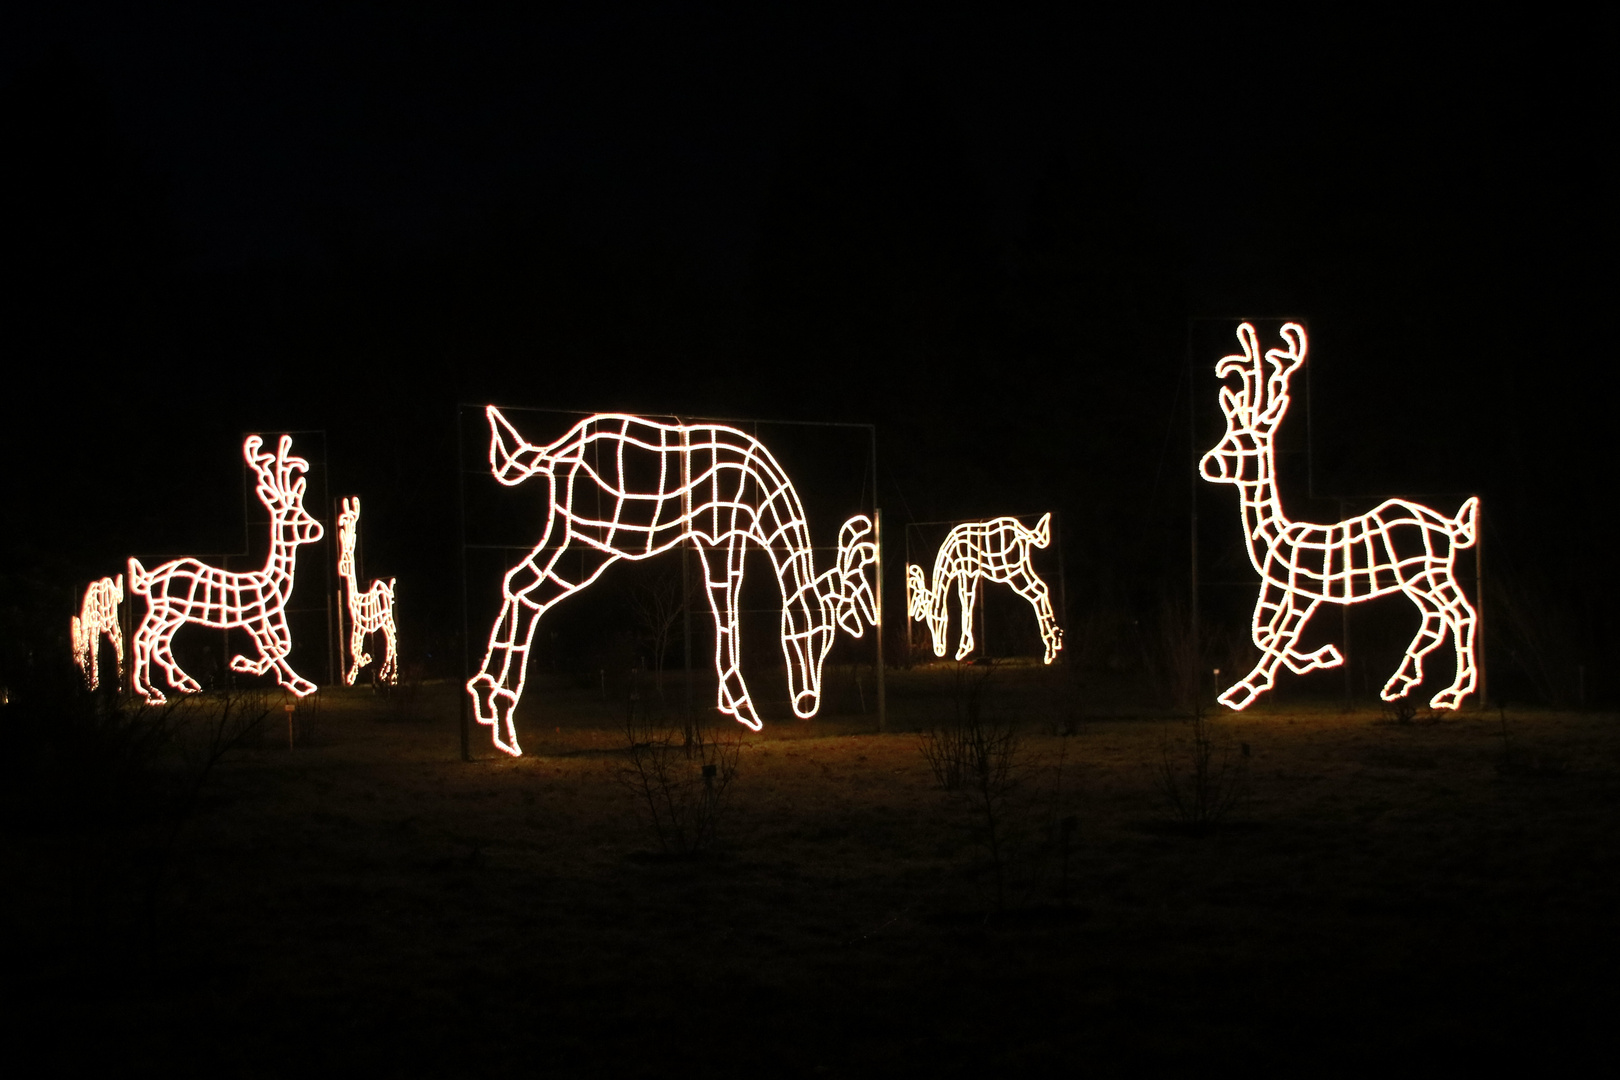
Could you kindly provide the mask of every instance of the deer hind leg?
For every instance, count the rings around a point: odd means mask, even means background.
[[[516,757],[522,754],[516,739],[513,714],[524,689],[527,663],[539,618],[552,606],[587,585],[621,556],[584,548],[578,582],[564,577],[556,569],[566,551],[559,549],[542,570],[535,562],[539,548],[507,574],[503,588],[505,600],[490,632],[488,649],[479,673],[466,683],[478,723],[492,727],[492,739],[498,748]]]
[[[1394,701],[1404,696],[1423,679],[1423,658],[1438,647],[1449,630],[1455,647],[1457,672],[1451,685],[1434,695],[1430,702],[1432,708],[1457,708],[1463,696],[1473,690],[1476,677],[1472,662],[1473,611],[1449,575],[1427,590],[1412,586],[1404,590],[1422,614],[1422,624],[1409,645],[1400,667],[1382,689],[1381,696],[1385,701]]]
[[[1291,670],[1307,671],[1320,666],[1333,666],[1319,659],[1329,652],[1337,663],[1338,653],[1330,646],[1307,656],[1294,652],[1293,647],[1306,623],[1320,602],[1312,599],[1303,608],[1297,604],[1294,594],[1267,582],[1262,588],[1253,617],[1253,641],[1263,655],[1251,672],[1220,695],[1218,701],[1235,710],[1242,710],[1273,685],[1278,664],[1288,661]]]
[[[351,630],[349,648],[351,663],[344,676],[346,685],[354,685],[360,671],[372,659],[364,650],[364,641],[366,632],[359,618],[351,616]]]
[[[1028,570],[1020,568],[1013,571],[1009,578],[1009,584],[1030,603],[1036,613],[1045,650],[1044,663],[1049,665],[1055,660],[1057,652],[1062,648],[1061,628],[1057,625],[1050,600],[1049,591],[1043,580]]]
[[[383,637],[385,653],[384,661],[377,675],[378,681],[385,685],[393,685],[397,683],[396,632],[390,611],[385,609],[378,628]]]
[[[733,716],[741,723],[757,732],[762,726],[740,670],[739,641],[739,621],[735,603],[742,587],[746,542],[740,537],[734,536],[727,542],[723,578],[716,581],[710,562],[710,550],[700,543],[697,547],[705,579],[707,596],[716,627],[715,665],[718,678],[717,705],[720,712]]]
[[[957,661],[965,660],[973,651],[975,646],[973,631],[974,613],[980,582],[978,575],[964,569],[955,574],[961,611],[959,643],[955,656]]]

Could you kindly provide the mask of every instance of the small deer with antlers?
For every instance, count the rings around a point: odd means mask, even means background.
[[[99,685],[99,656],[101,635],[108,635],[115,652],[117,676],[120,683],[123,677],[124,640],[118,617],[118,607],[124,598],[122,574],[115,578],[104,578],[94,582],[87,587],[80,614],[72,618],[71,627],[75,658],[90,690],[96,690]]]
[[[255,660],[239,654],[230,659],[233,671],[259,675],[273,668],[281,685],[301,698],[318,688],[293,670],[286,659],[292,644],[284,610],[292,591],[297,547],[321,539],[323,527],[302,507],[307,478],[293,474],[308,472],[308,461],[289,455],[292,438],[282,435],[276,455],[259,453],[263,438],[253,434],[244,441],[243,456],[258,477],[257,496],[270,512],[270,551],[264,569],[248,572],[228,572],[185,557],[146,571],[133,556],[129,561],[130,592],[147,597],[147,611],[134,635],[133,688],[151,704],[163,704],[166,696],[151,683],[150,666],[154,660],[165,672],[169,686],[182,693],[197,693],[202,687],[179,666],[172,653],[172,636],[187,622],[218,629],[242,628],[254,639],[259,655]]]
[[[1467,498],[1454,519],[1406,499],[1390,499],[1366,514],[1332,525],[1291,522],[1283,513],[1276,485],[1273,437],[1289,406],[1288,379],[1306,360],[1306,336],[1302,327],[1291,322],[1280,329],[1286,348],[1267,350],[1262,359],[1253,325],[1244,322],[1236,331],[1244,353],[1223,358],[1216,366],[1217,377],[1239,376],[1239,387],[1222,386],[1218,399],[1227,424],[1224,439],[1201,459],[1200,470],[1205,480],[1237,486],[1250,559],[1263,580],[1252,622],[1253,641],[1263,655],[1252,671],[1219,696],[1221,703],[1241,711],[1272,686],[1279,663],[1299,674],[1343,664],[1343,656],[1331,643],[1306,655],[1294,648],[1306,623],[1322,601],[1346,606],[1400,591],[1418,607],[1423,621],[1399,668],[1381,690],[1386,702],[1404,697],[1423,677],[1423,658],[1450,635],[1455,649],[1456,671],[1453,682],[1430,699],[1431,708],[1455,709],[1476,686],[1474,639],[1476,613],[1455,580],[1455,552],[1477,542],[1479,499]]]
[[[1050,512],[1031,530],[1012,516],[955,525],[936,554],[931,588],[919,565],[907,566],[908,616],[928,623],[936,657],[946,655],[947,595],[951,582],[956,583],[961,609],[961,630],[955,660],[963,660],[974,651],[973,613],[981,579],[1010,586],[1030,603],[1036,614],[1044,646],[1044,663],[1051,664],[1062,646],[1062,632],[1055,619],[1047,586],[1031,565],[1030,546],[1045,549],[1050,543]]]
[[[350,625],[349,653],[353,662],[343,675],[346,685],[353,685],[360,669],[374,659],[364,651],[365,636],[371,633],[382,633],[385,651],[384,662],[375,674],[377,681],[388,686],[397,683],[396,646],[396,630],[393,616],[395,579],[375,580],[365,592],[359,591],[356,582],[355,551],[360,510],[360,498],[343,498],[343,508],[338,520],[340,544],[338,571],[344,582]]]

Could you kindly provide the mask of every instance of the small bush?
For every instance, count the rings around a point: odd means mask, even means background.
[[[736,779],[741,746],[735,738],[723,738],[713,725],[694,719],[690,725],[676,722],[632,699],[626,713],[625,734],[628,761],[618,767],[615,779],[634,795],[644,818],[665,854],[692,856],[713,846],[732,783]]]
[[[1168,728],[1163,734],[1155,776],[1160,792],[1177,823],[1191,831],[1205,832],[1218,824],[1239,804],[1246,793],[1249,755],[1247,743],[1235,748],[1229,735],[1217,732],[1214,722],[1198,709],[1186,724],[1190,740],[1173,738]]]

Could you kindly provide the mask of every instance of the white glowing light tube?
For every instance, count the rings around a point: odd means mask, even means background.
[[[1010,586],[1030,603],[1036,614],[1044,646],[1044,664],[1051,664],[1062,647],[1062,632],[1055,619],[1047,586],[1031,565],[1030,546],[1046,549],[1050,542],[1050,512],[1031,530],[1011,516],[960,524],[953,527],[936,554],[930,586],[918,564],[907,566],[908,617],[928,623],[935,656],[946,655],[947,594],[952,581],[956,584],[961,610],[961,631],[955,659],[961,660],[972,654],[974,608],[981,579]]]
[[[108,636],[115,651],[117,676],[120,683],[123,677],[124,640],[118,617],[118,606],[124,598],[122,574],[115,578],[103,578],[88,585],[81,607],[81,613],[72,618],[71,627],[75,659],[82,672],[89,689],[94,690],[99,687],[99,644],[102,633]]]
[[[762,726],[740,671],[737,607],[749,543],[766,550],[775,569],[783,601],[780,631],[794,713],[804,718],[819,710],[822,666],[839,625],[857,638],[876,617],[874,595],[863,570],[877,559],[870,519],[856,515],[841,527],[836,566],[817,575],[802,501],[777,461],[757,439],[737,429],[717,424],[666,424],[626,414],[600,414],[584,419],[554,443],[541,447],[526,441],[494,406],[489,406],[491,471],[499,482],[510,487],[538,475],[549,489],[546,527],[530,554],[504,575],[502,611],[492,626],[483,666],[467,684],[478,722],[492,727],[494,745],[514,756],[520,754],[512,714],[522,693],[531,643],[541,614],[587,585],[618,559],[643,560],[690,541],[697,549],[716,632],[717,708],[757,731]]]
[[[1207,481],[1236,485],[1249,555],[1263,581],[1252,621],[1252,639],[1263,655],[1252,671],[1220,695],[1220,702],[1241,711],[1272,686],[1279,662],[1297,674],[1342,664],[1342,655],[1331,643],[1306,655],[1294,649],[1305,624],[1321,602],[1349,605],[1400,591],[1417,607],[1423,620],[1399,667],[1380,692],[1386,702],[1402,698],[1423,679],[1422,659],[1450,635],[1455,650],[1457,671],[1451,685],[1432,696],[1430,707],[1454,709],[1476,686],[1474,643],[1476,614],[1453,574],[1456,551],[1477,542],[1479,499],[1470,497],[1451,519],[1423,505],[1400,499],[1387,500],[1369,513],[1331,525],[1292,522],[1284,515],[1276,485],[1273,436],[1288,408],[1289,377],[1306,361],[1306,337],[1302,326],[1289,322],[1280,331],[1287,348],[1267,350],[1262,360],[1254,327],[1245,322],[1236,331],[1244,353],[1223,358],[1216,366],[1217,377],[1240,376],[1240,387],[1222,386],[1218,399],[1228,427],[1222,441],[1201,459],[1200,472]]]
[[[363,649],[366,634],[381,633],[386,657],[375,675],[379,682],[389,686],[397,683],[396,647],[397,637],[393,615],[395,578],[385,582],[376,578],[365,592],[360,592],[356,584],[354,555],[360,511],[360,498],[343,498],[343,508],[338,520],[340,543],[338,571],[344,583],[350,624],[349,649],[351,664],[344,674],[345,683],[352,686],[360,670],[373,659]]]
[[[132,688],[153,705],[167,700],[152,682],[150,668],[154,661],[164,670],[169,686],[182,693],[195,693],[202,687],[178,665],[170,648],[176,630],[189,622],[217,629],[241,628],[251,636],[260,655],[255,660],[239,654],[231,658],[232,670],[258,675],[273,668],[281,685],[301,698],[318,688],[297,674],[286,661],[292,644],[284,609],[293,589],[297,546],[321,539],[323,528],[302,507],[307,478],[292,476],[309,468],[306,460],[289,456],[291,437],[282,435],[276,455],[258,453],[263,439],[253,434],[244,441],[243,455],[258,477],[257,496],[270,512],[270,551],[264,569],[248,572],[230,572],[208,566],[193,558],[176,559],[147,571],[133,556],[129,561],[129,587],[133,594],[147,597],[147,610],[134,635]]]

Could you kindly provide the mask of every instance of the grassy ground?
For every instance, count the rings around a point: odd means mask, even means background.
[[[739,768],[712,852],[669,858],[619,778],[627,759],[622,703],[599,689],[536,680],[519,721],[525,757],[492,754],[485,729],[474,728],[475,761],[459,761],[455,687],[431,684],[405,707],[356,691],[324,691],[291,750],[279,705],[259,740],[229,752],[208,777],[159,874],[152,871],[157,817],[138,804],[85,814],[14,814],[5,842],[9,1026],[66,1070],[95,1059],[137,1072],[178,1062],[250,1076],[350,1066],[385,1073],[870,1075],[893,1068],[947,1075],[1131,1073],[1189,1067],[1341,1072],[1517,1058],[1567,1069],[1608,1029],[1620,902],[1620,726],[1613,715],[1479,712],[1402,724],[1380,712],[1277,706],[1217,718],[1214,735],[1245,795],[1227,820],[1207,831],[1178,826],[1159,785],[1163,767],[1191,769],[1187,723],[1150,717],[1099,718],[1083,686],[1058,671],[1002,670],[983,691],[983,713],[1019,722],[1018,788],[1000,810],[1004,891],[998,905],[983,813],[936,785],[914,731],[877,734],[874,716],[850,712],[807,723],[769,719],[760,735],[740,731]],[[965,690],[945,668],[900,673],[890,682],[891,728],[915,728],[963,708]],[[1047,827],[1074,816],[1066,870]],[[839,703],[873,699],[846,671]],[[73,763],[56,763],[54,798],[73,783]]]

